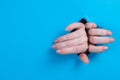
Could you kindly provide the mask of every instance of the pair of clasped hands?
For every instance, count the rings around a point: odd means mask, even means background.
[[[90,52],[91,53],[98,53],[103,52],[109,48],[106,46],[99,46],[101,45],[97,46],[99,45],[96,46],[96,44],[101,44],[112,43],[114,40],[115,39],[108,37],[112,35],[112,32],[108,30],[97,28],[97,25],[94,23],[90,23],[90,22],[85,24],[85,26],[83,23],[77,22],[75,23],[73,23],[68,26],[65,30],[67,31],[71,31],[75,29],[77,29],[77,30],[71,33],[69,33],[58,38],[54,41],[54,45],[52,47],[57,50],[55,51],[60,54],[79,54],[79,57],[81,61],[87,64],[89,63],[89,59],[87,53],[86,55],[86,51]],[[86,30],[87,28],[87,32]]]

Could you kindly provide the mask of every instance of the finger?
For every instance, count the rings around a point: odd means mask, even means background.
[[[97,35],[102,36],[108,36],[112,35],[112,32],[104,29],[90,29],[88,33],[90,34],[88,35],[95,36],[99,36]]]
[[[64,30],[68,31],[75,30],[73,29],[85,28],[85,25],[82,23],[78,22],[76,23],[71,24]]]
[[[89,38],[89,42],[93,44],[104,44],[113,42],[115,40],[113,38],[103,37],[91,36]]]
[[[81,61],[85,63],[86,64],[90,63],[89,62],[88,56],[84,53],[80,53],[79,57]]]
[[[89,52],[96,53],[103,52],[109,48],[106,46],[99,46],[89,45],[89,49],[88,47]]]
[[[97,25],[94,23],[86,23],[85,26],[86,29],[97,28]]]
[[[53,46],[53,48],[59,49],[67,47],[75,46],[83,44],[87,42],[88,41],[87,36],[80,36],[82,37],[71,40],[57,43],[56,42]]]
[[[85,52],[86,51],[88,47],[87,44],[83,44],[85,45],[82,45],[70,47],[59,49],[58,48],[57,53],[64,54],[76,54],[74,53],[78,54],[77,53]]]
[[[74,32],[70,33],[60,37],[59,38],[54,41],[56,42],[60,42],[69,40],[73,39],[78,38],[85,35],[86,37],[86,34],[85,29],[82,29],[78,30]]]

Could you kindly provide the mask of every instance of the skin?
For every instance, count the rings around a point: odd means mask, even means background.
[[[108,47],[106,46],[95,46],[95,44],[105,44],[110,43],[114,41],[114,39],[107,36],[111,36],[112,34],[112,32],[108,30],[102,29],[98,29],[95,23],[88,23],[84,25],[85,24],[79,23],[72,23],[74,24],[70,24],[65,30],[67,31],[71,31],[77,28],[77,30],[71,33],[69,33],[60,37],[56,39],[54,45],[51,47],[55,48],[57,53],[62,54],[76,54],[80,53],[79,57],[81,61],[87,64],[89,63],[89,60],[87,55],[85,53],[87,49],[90,52],[95,53],[99,53],[104,51],[108,49]],[[85,29],[88,29],[88,32],[85,31]]]

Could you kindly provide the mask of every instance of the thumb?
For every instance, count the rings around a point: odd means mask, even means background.
[[[79,57],[82,62],[86,64],[90,63],[89,62],[88,55],[87,57],[86,53],[80,53]]]

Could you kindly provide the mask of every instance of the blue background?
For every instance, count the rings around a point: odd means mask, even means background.
[[[120,60],[119,55],[120,57],[119,48],[120,44],[119,43],[120,33],[119,29],[120,29],[119,21],[120,17],[120,1],[118,0],[0,0],[0,80],[111,80],[115,79],[116,80],[120,80]],[[86,17],[89,21],[92,21],[103,27],[112,31],[113,32],[113,36],[116,40],[113,44],[108,44],[109,48],[109,50],[101,54],[95,55],[90,55],[90,64],[88,65],[81,63],[76,55],[62,55],[56,54],[54,50],[51,47],[53,43],[54,39],[66,33],[64,30],[67,25],[80,20],[82,17]]]

